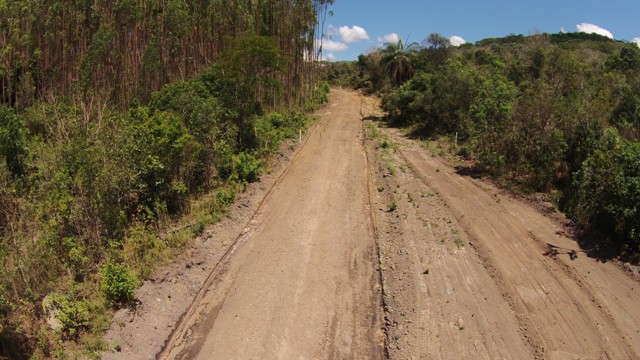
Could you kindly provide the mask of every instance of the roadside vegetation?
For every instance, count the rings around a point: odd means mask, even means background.
[[[6,2],[1,3],[0,39],[4,50],[0,58],[0,263],[0,358],[58,358],[95,357],[105,348],[101,338],[115,309],[135,305],[134,291],[159,266],[179,254],[209,224],[217,221],[246,184],[260,179],[270,157],[286,139],[296,138],[307,125],[306,113],[328,99],[329,86],[320,84],[314,60],[319,57],[312,42],[319,31],[318,18],[326,15],[330,1],[275,1],[260,5],[248,1],[221,2],[216,0],[193,3],[180,1],[156,2],[149,1],[83,2]]]
[[[618,256],[636,263],[640,262],[640,48],[635,44],[616,41],[594,34],[569,33],[561,34],[515,35],[452,48],[447,39],[437,34],[430,34],[422,44],[391,44],[359,58],[357,62],[333,64],[328,70],[328,80],[381,95],[388,122],[410,129],[414,136],[429,139],[450,139],[454,144],[446,146],[473,164],[475,172],[492,176],[503,185],[528,193],[535,192],[546,193],[578,226],[585,235],[599,232],[600,236],[584,236],[583,245],[596,256]]]

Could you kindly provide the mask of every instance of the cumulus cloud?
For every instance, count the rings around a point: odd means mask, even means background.
[[[370,38],[365,29],[359,26],[355,25],[353,27],[343,26],[338,29],[338,33],[341,35],[342,41],[348,44],[353,43],[359,42],[365,40],[369,40]]]
[[[326,56],[323,56],[323,60],[328,61],[334,61],[336,58],[335,54],[331,53],[327,53]]]
[[[639,46],[640,48],[640,37],[637,37],[633,39],[632,42]]]
[[[399,35],[395,33],[391,33],[377,38],[379,39],[377,39],[379,43],[398,43],[400,39]]]
[[[455,35],[454,35],[449,38],[451,45],[455,46],[459,46],[464,44],[468,42],[463,38],[459,36]]]
[[[576,26],[579,33],[580,32],[589,33],[589,34],[593,33],[597,34],[613,39],[613,34],[609,31],[594,24],[586,23],[581,23]]]
[[[330,51],[344,51],[348,49],[348,45],[344,43],[340,42],[337,42],[330,39],[324,39],[322,43],[323,50]]]

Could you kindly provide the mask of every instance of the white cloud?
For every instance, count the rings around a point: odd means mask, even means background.
[[[352,27],[343,26],[338,29],[339,34],[342,38],[343,42],[348,43],[346,44],[359,42],[365,40],[369,40],[370,38],[365,29],[356,25]]]
[[[331,53],[328,53],[325,58],[328,61],[332,61],[336,59],[336,58],[335,54]]]
[[[464,44],[468,42],[463,38],[459,36],[455,35],[454,35],[449,38],[451,45],[455,46],[459,46]]]
[[[633,39],[632,42],[639,46],[640,48],[640,37],[637,37]]]
[[[325,39],[322,44],[323,50],[330,51],[344,51],[348,49],[348,45],[344,43],[340,42],[337,42],[330,39]]]
[[[596,25],[588,23],[581,23],[576,26],[579,33],[580,32],[589,33],[589,34],[593,33],[597,34],[613,39],[613,34],[609,31]]]
[[[560,29],[560,33],[564,33],[563,34],[567,33],[565,29],[563,28],[565,27],[561,27]]]
[[[390,33],[378,38],[377,39],[379,43],[398,43],[400,39],[399,35],[395,33]]]

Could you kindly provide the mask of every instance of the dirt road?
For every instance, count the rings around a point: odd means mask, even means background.
[[[188,315],[167,346],[161,358],[232,359],[281,359],[304,358],[358,359],[381,358],[383,353],[381,294],[378,284],[377,255],[369,206],[367,162],[362,143],[362,125],[359,113],[359,98],[355,93],[337,91],[332,94],[337,100],[332,103],[323,122],[300,151],[285,174],[267,198],[250,226],[238,241],[236,248],[216,269],[211,286]]]
[[[108,359],[377,359],[387,357],[394,359],[640,359],[640,284],[613,263],[601,263],[583,254],[573,239],[566,237],[557,216],[549,217],[528,203],[508,195],[487,182],[464,176],[395,129],[379,129],[380,124],[361,118],[378,113],[375,101],[350,91],[333,90],[331,104],[322,111],[322,119],[286,167],[273,176],[264,176],[262,185],[251,189],[223,222],[206,231],[208,235],[198,241],[188,261],[147,284],[137,293],[143,304],[136,313],[120,317],[108,338],[120,350],[103,356]]]

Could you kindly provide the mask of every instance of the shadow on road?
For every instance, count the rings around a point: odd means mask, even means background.
[[[479,179],[483,178],[486,174],[480,170],[475,167],[471,166],[455,166],[456,173],[459,175],[464,176],[470,177],[474,179]]]
[[[613,243],[609,237],[604,234],[594,231],[586,231],[576,237],[576,240],[584,252],[590,257],[604,263],[611,260],[621,257],[621,249]]]
[[[565,254],[569,255],[570,259],[574,260],[578,257],[577,252],[576,250],[572,249],[563,248],[547,242],[548,250],[542,255],[554,258],[561,254]]]

